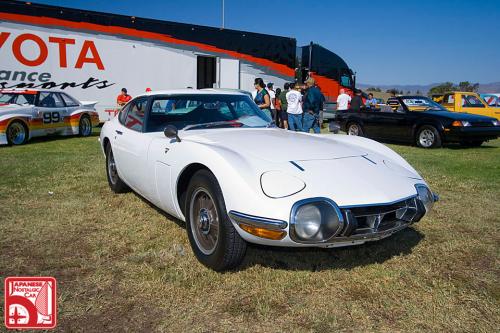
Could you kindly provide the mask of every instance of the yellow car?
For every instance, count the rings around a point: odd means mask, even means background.
[[[477,93],[471,92],[451,92],[449,93],[434,95],[432,97],[433,100],[441,104],[450,111],[463,112],[487,116],[496,118],[500,120],[500,109],[489,106]]]

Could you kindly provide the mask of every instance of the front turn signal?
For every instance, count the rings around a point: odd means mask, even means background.
[[[249,233],[255,236],[262,238],[274,240],[279,240],[283,239],[286,235],[286,231],[280,230],[271,230],[257,227],[244,224],[239,224],[240,228]]]

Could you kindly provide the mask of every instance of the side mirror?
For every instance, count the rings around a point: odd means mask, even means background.
[[[181,142],[181,140],[178,135],[178,131],[176,127],[172,125],[167,125],[164,130],[164,134],[167,138],[174,139],[174,138],[178,141],[176,142]]]

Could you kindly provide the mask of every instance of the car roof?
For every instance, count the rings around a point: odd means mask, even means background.
[[[164,95],[221,95],[246,95],[245,93],[237,91],[229,90],[225,90],[211,89],[213,88],[207,89],[192,89],[186,88],[188,89],[180,89],[164,90],[152,91],[141,94],[136,96],[137,97],[145,96]]]
[[[3,93],[20,93],[31,94],[35,94],[39,92],[50,92],[65,93],[65,92],[61,90],[46,89],[28,88],[30,89],[20,88],[11,88],[7,89],[0,89],[0,92]]]

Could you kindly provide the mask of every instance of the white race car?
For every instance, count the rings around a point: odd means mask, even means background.
[[[430,210],[437,196],[432,193],[420,175],[400,156],[386,146],[365,138],[342,135],[318,135],[293,132],[275,128],[264,114],[247,95],[235,92],[219,92],[188,89],[147,93],[133,99],[121,111],[119,116],[104,125],[99,139],[106,157],[106,167],[109,185],[114,192],[124,192],[131,188],[149,201],[169,214],[185,222],[189,240],[196,257],[205,265],[217,271],[229,269],[238,265],[244,257],[247,242],[276,246],[299,247],[331,247],[353,245],[384,238],[417,222]]]
[[[99,117],[94,107],[97,102],[81,102],[64,92],[51,90],[27,89],[14,89],[12,90],[0,90],[0,145],[4,144],[17,145],[22,144],[31,138],[52,134],[89,136],[92,132],[92,127],[99,125]]]

